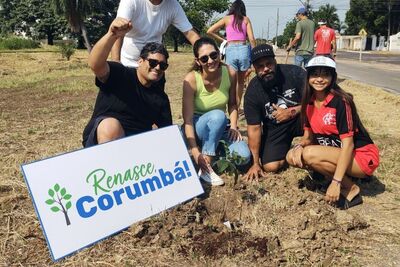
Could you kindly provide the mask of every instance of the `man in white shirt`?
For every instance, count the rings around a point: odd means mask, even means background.
[[[194,30],[177,0],[121,0],[118,8],[117,17],[125,18],[132,22],[132,29],[126,34],[124,38],[119,38],[115,43],[112,49],[111,56],[113,61],[119,61],[125,66],[137,68],[140,52],[145,44],[151,42],[161,43],[163,35],[171,24],[181,31],[192,45],[200,37]]]

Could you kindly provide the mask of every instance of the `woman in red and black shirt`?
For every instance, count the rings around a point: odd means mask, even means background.
[[[347,208],[362,203],[359,187],[353,183],[349,176],[360,178],[370,177],[379,164],[379,151],[359,119],[352,95],[341,89],[336,83],[337,76],[336,69],[336,63],[330,58],[322,56],[317,56],[310,60],[306,67],[307,71],[308,84],[302,100],[302,116],[304,124],[304,135],[299,144],[295,145],[287,154],[287,160],[290,165],[302,168],[307,167],[330,178],[331,182],[327,190],[325,198],[328,202],[333,204],[340,199],[339,204],[341,208]]]

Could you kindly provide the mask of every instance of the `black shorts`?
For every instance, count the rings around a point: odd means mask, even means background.
[[[88,147],[93,146],[98,144],[97,135],[97,129],[102,120],[103,120],[107,118],[115,118],[111,116],[99,116],[99,117],[92,119],[91,120],[86,127],[83,134],[83,139],[82,144],[84,147]],[[127,136],[128,136],[136,134],[139,132],[133,132],[128,130],[123,127],[124,132],[126,137]]]
[[[272,162],[279,161],[285,159],[286,155],[290,148],[294,137],[301,136],[303,135],[303,129],[301,126],[301,121],[299,115],[294,122],[288,122],[285,126],[285,124],[279,125],[282,127],[276,127],[273,129],[269,129],[263,132],[261,143],[260,156],[262,165]]]
[[[91,120],[86,127],[83,134],[83,139],[82,143],[84,147],[88,147],[93,146],[98,144],[97,137],[97,129],[101,121],[110,116],[100,116],[96,118]]]

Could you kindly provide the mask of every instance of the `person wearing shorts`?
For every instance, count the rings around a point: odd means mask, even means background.
[[[225,16],[209,28],[207,32],[212,37],[221,42],[227,42],[226,47],[225,63],[232,67],[235,71],[237,76],[237,83],[236,87],[237,103],[238,108],[240,108],[241,100],[243,94],[245,77],[247,70],[251,67],[250,60],[250,51],[256,44],[250,19],[246,15],[246,8],[244,2],[241,0],[236,0],[232,3],[227,16]],[[218,33],[219,30],[225,27],[226,39],[222,38]],[[249,40],[249,44],[247,44],[246,40]]]
[[[273,50],[273,47],[267,44],[262,44],[252,49],[251,54],[251,60],[257,75],[251,80],[247,88],[244,99],[244,111],[247,123],[248,137],[248,141],[253,160],[252,166],[244,177],[245,181],[258,180],[259,176],[265,176],[265,172],[276,172],[285,166],[285,158],[294,137],[302,135],[302,129],[299,116],[300,110],[300,103],[305,81],[305,71],[300,66],[281,64],[277,64]]]
[[[360,188],[352,181],[351,177],[364,178],[370,176],[379,165],[379,152],[359,118],[352,95],[344,91],[337,83],[336,63],[331,57],[317,56],[310,60],[306,66],[307,74],[307,83],[302,102],[302,118],[304,118],[304,134],[300,142],[287,153],[287,160],[290,165],[302,168],[307,168],[322,174],[331,181],[326,193],[325,200],[329,203],[345,209],[363,203],[360,194]]]
[[[129,31],[132,26],[130,21],[122,18],[116,18],[111,24],[108,32],[94,46],[89,57],[89,65],[96,76],[96,84],[99,89],[92,117],[85,128],[83,134],[83,146],[87,147],[151,130],[154,123],[158,128],[171,125],[172,121],[171,111],[168,96],[155,84],[163,77],[168,66],[168,53],[163,45],[154,42],[146,44],[141,51],[137,69],[127,67],[117,62],[107,61],[108,55],[115,41]]]

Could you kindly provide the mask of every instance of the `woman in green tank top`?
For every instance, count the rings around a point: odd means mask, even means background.
[[[217,148],[219,141],[223,140],[228,143],[230,152],[242,157],[241,164],[247,164],[250,160],[250,152],[246,143],[243,141],[237,126],[238,116],[238,111],[236,103],[236,76],[235,71],[226,65],[221,63],[218,48],[213,39],[203,37],[194,43],[193,49],[195,60],[192,70],[186,76],[183,83],[183,107],[184,131],[193,157],[200,169],[199,175],[201,179],[213,185],[223,185],[224,181],[213,171],[211,164]],[[225,112],[228,111],[231,126],[227,129],[228,122]]]

